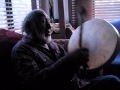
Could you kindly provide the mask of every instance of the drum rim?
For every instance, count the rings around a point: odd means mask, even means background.
[[[91,71],[99,70],[103,68],[108,66],[108,64],[109,66],[111,62],[114,61],[114,60],[116,57],[120,49],[119,44],[120,46],[120,39],[119,34],[120,33],[116,32],[116,29],[115,31],[117,36],[117,41],[115,47],[115,48],[112,55],[110,57],[107,62],[106,62],[102,65],[95,68],[89,69],[87,69],[88,72]],[[112,24],[105,20],[101,19],[98,20],[101,20],[106,21],[108,23],[114,28],[115,28]],[[93,19],[98,19],[96,18],[95,18]],[[83,25],[85,23],[84,21]],[[77,26],[76,30],[78,28]],[[84,70],[82,69],[81,69],[79,70]],[[93,20],[92,18],[91,20]],[[88,19],[88,21],[89,21],[89,20]],[[80,27],[79,26],[79,28],[80,28]],[[69,44],[69,43],[68,42],[68,44]]]
[[[119,44],[120,46],[120,37],[119,33],[115,27],[110,23],[108,21],[104,20],[105,21],[111,25],[114,29],[116,33],[117,37],[117,42],[114,50],[112,55],[108,60],[107,62],[106,62],[102,65],[96,68],[92,69],[88,69],[87,71],[94,71],[92,70],[96,71],[94,70],[99,70],[104,68],[111,64],[113,60],[114,61],[116,57],[117,56],[120,49]],[[102,20],[104,19],[100,19],[98,20]],[[96,17],[95,19],[97,19]]]

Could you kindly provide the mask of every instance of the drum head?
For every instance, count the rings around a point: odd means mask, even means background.
[[[88,66],[89,66],[88,70],[96,69],[101,67],[105,65],[107,63],[113,61],[116,56],[118,52],[119,48],[118,47],[119,43],[118,39],[119,41],[119,34],[118,32],[113,25],[112,25],[106,21],[101,19],[94,19],[87,21],[83,23],[82,40],[82,46],[83,48],[87,48],[89,51],[89,57]],[[79,26],[72,35],[69,41],[68,46],[68,53],[72,52],[73,51],[78,48],[80,48],[79,41],[80,43],[80,26]]]

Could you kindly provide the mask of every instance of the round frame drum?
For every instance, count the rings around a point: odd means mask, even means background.
[[[115,27],[111,24],[104,20],[100,19],[92,19],[88,21],[87,21],[82,24],[82,38],[81,42],[82,48],[87,48],[89,51],[89,59],[88,63],[87,63],[89,67],[88,70],[96,69],[101,67],[114,60],[117,55],[119,48],[118,49],[119,43],[119,34]],[[68,53],[69,53],[80,47],[79,42],[80,44],[80,25],[74,32],[70,38],[68,45]],[[81,66],[80,68],[82,69]]]

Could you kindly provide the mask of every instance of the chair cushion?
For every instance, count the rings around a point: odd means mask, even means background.
[[[2,59],[3,57],[4,59],[9,57],[6,56],[10,56],[9,55],[11,51],[11,50],[16,43],[16,42],[22,38],[22,35],[14,32],[15,31],[4,30],[6,29],[0,29],[0,59],[2,55]]]
[[[111,23],[118,31],[120,34],[120,19],[116,20],[111,22]]]
[[[14,86],[13,81],[14,83],[14,78],[12,69],[11,60],[11,51],[13,47],[16,43],[16,42],[22,38],[22,35],[19,34],[12,31],[7,30],[3,29],[0,29],[0,56],[1,70],[1,76],[0,81],[1,79],[2,85],[0,85],[4,87],[0,87],[3,89],[1,90],[9,90],[10,87],[11,89],[13,84]]]

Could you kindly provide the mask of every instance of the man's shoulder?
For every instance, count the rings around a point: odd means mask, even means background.
[[[57,48],[58,50],[59,46],[58,43],[57,43],[53,41],[52,41],[48,43],[49,46],[53,48]]]

